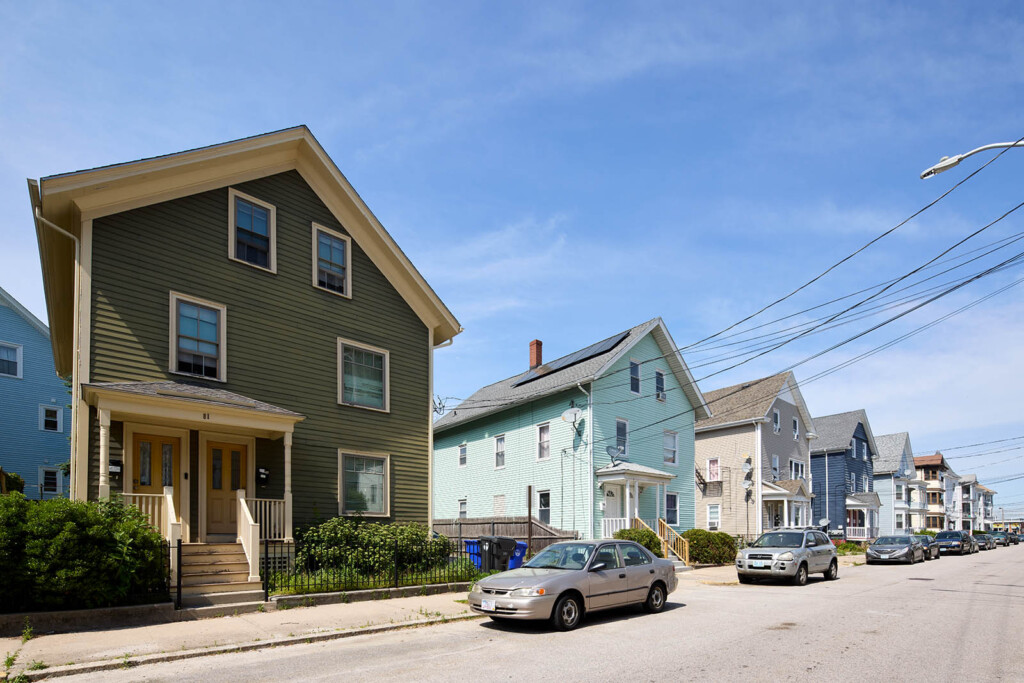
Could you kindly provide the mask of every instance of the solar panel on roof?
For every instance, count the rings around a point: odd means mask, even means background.
[[[591,345],[585,348],[544,365],[540,366],[545,371],[539,374],[536,370],[531,370],[510,386],[517,387],[566,368],[610,351],[629,335],[627,331]]]

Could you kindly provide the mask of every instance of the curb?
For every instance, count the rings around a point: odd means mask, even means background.
[[[450,617],[441,617],[391,624],[385,624],[358,629],[326,633],[313,633],[303,636],[275,638],[262,641],[195,649],[168,653],[159,653],[116,660],[108,660],[79,664],[53,667],[37,671],[24,671],[19,674],[29,681],[34,681],[57,677],[133,668],[147,664],[162,663],[213,655],[243,652],[290,645],[315,643],[347,638],[363,635],[370,635],[446,623],[482,619],[484,615],[470,614],[463,614]]]

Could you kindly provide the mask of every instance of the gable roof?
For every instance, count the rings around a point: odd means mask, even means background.
[[[755,422],[765,418],[777,398],[787,390],[793,396],[805,430],[814,434],[816,427],[800,391],[793,372],[789,371],[719,389],[706,393],[705,397],[714,414],[698,422],[695,426],[696,431],[701,432],[747,422]]]
[[[48,327],[4,289],[0,286],[0,306],[6,306],[12,309],[24,319],[42,335],[47,338],[51,337]]]
[[[120,212],[295,169],[432,332],[434,345],[451,339],[461,331],[459,323],[377,219],[305,125],[186,151],[28,181],[39,247],[54,356],[59,374],[71,373],[75,319],[76,245],[67,233],[80,240],[82,223]],[[92,257],[86,253],[81,255],[85,263]]]
[[[816,417],[815,422],[818,438],[810,452],[818,453],[847,450],[858,424],[863,424],[870,450],[874,454],[878,454],[878,448],[871,430],[865,410],[861,409],[827,416]]]
[[[581,358],[576,362],[559,367],[560,363],[579,352],[561,357],[536,369],[527,371],[480,388],[461,403],[434,423],[435,434],[464,423],[573,387],[578,383],[589,382],[601,376],[637,343],[649,334],[653,336],[671,369],[676,376],[698,419],[711,415],[708,406],[660,317],[656,318],[605,339],[606,343],[621,337],[619,341],[594,356]],[[545,373],[541,370],[551,366],[558,369]],[[602,341],[592,347],[601,348]]]
[[[885,474],[897,472],[904,452],[912,452],[909,447],[909,434],[905,432],[879,436],[875,439],[878,449],[874,458],[873,467],[874,474]]]
[[[915,456],[913,460],[915,468],[934,466],[938,466],[943,468],[949,473],[953,474],[959,478],[959,475],[955,475],[952,469],[946,461],[941,452],[934,453],[936,454],[924,456]]]

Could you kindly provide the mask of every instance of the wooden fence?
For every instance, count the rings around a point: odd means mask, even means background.
[[[578,537],[575,532],[558,529],[545,524],[536,518],[519,517],[499,517],[435,520],[433,524],[434,531],[456,541],[460,548],[464,547],[463,539],[476,539],[482,536],[498,536],[511,537],[528,544],[530,554],[538,552],[549,545],[561,541],[574,540]]]

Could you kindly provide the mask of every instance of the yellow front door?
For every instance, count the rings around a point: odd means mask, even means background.
[[[180,441],[175,437],[141,434],[135,434],[133,438],[133,471],[132,492],[144,494],[162,494],[165,486],[174,486],[174,498],[176,510],[180,510],[178,479],[179,475],[179,463]]]
[[[207,447],[207,485],[206,490],[207,534],[235,534],[237,530],[237,490],[245,488],[247,477],[247,449],[245,445],[210,442]]]

